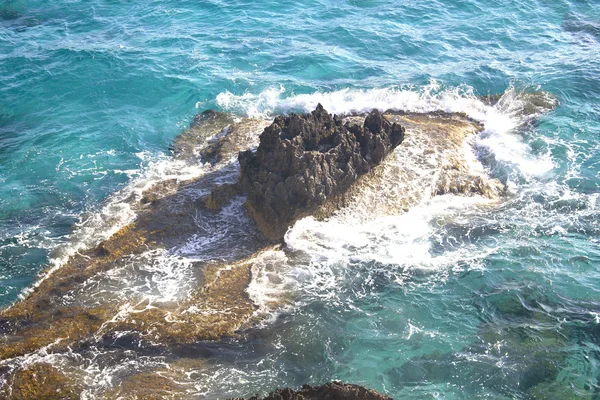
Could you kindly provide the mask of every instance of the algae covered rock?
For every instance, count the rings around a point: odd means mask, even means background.
[[[188,129],[176,138],[171,148],[176,158],[181,159],[192,158],[199,155],[203,162],[212,161],[217,161],[213,159],[219,155],[214,143],[209,143],[203,154],[198,154],[198,150],[206,140],[222,131],[234,123],[233,117],[228,114],[211,110],[207,110],[195,116],[193,121]]]
[[[26,368],[18,370],[8,377],[7,384],[3,386],[0,392],[0,397],[18,400],[45,399],[48,400],[64,400],[79,399],[82,388],[75,382],[51,365],[45,364],[34,364]]]
[[[247,195],[246,207],[265,236],[270,239],[279,239],[296,219],[315,211],[329,199],[346,191],[357,179],[383,160],[404,139],[404,130],[399,124],[391,123],[376,109],[367,115],[362,126],[344,122],[340,117],[330,115],[320,104],[312,113],[277,117],[260,135],[260,143],[256,152],[249,150],[239,153],[240,173],[240,185]]]

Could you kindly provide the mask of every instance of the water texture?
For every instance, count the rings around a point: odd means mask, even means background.
[[[424,202],[405,213],[357,223],[343,215],[326,222],[304,219],[290,229],[285,240],[294,257],[273,254],[280,269],[273,271],[294,295],[293,303],[240,339],[206,346],[209,362],[189,377],[189,397],[217,398],[338,379],[366,385],[397,398],[596,398],[600,393],[600,9],[594,1],[445,1],[415,2],[358,0],[350,1],[72,1],[0,0],[0,306],[9,306],[50,265],[59,266],[66,249],[108,236],[113,228],[134,218],[122,200],[152,181],[182,172],[172,165],[169,148],[176,136],[188,127],[194,115],[210,107],[240,117],[271,117],[279,113],[311,110],[320,101],[330,113],[383,109],[463,112],[486,125],[471,149],[489,174],[507,184],[509,195],[494,205],[452,197]],[[87,398],[94,398],[125,370],[161,365],[161,359],[127,356],[112,364],[86,365]],[[167,286],[182,262],[172,262],[155,274]],[[250,288],[255,299],[268,295],[268,282]],[[203,251],[198,242],[182,252],[189,256]],[[499,103],[490,104],[488,95],[501,95]],[[62,358],[50,355],[46,360],[60,365]]]

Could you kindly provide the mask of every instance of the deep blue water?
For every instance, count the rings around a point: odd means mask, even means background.
[[[74,225],[168,152],[169,145],[200,110],[214,108],[244,116],[303,110],[320,100],[334,112],[394,103],[401,92],[430,93],[435,100],[450,92],[469,99],[490,94],[548,92],[558,100],[557,108],[482,144],[480,155],[490,172],[512,186],[512,196],[492,212],[475,208],[460,211],[461,219],[442,226],[427,220],[439,239],[426,252],[432,261],[405,260],[402,252],[394,253],[398,264],[394,268],[373,262],[336,264],[329,271],[338,288],[325,294],[318,288],[305,291],[297,309],[273,322],[264,344],[239,343],[234,356],[215,363],[215,370],[247,370],[243,393],[336,378],[364,384],[401,398],[523,398],[548,393],[586,397],[600,391],[600,6],[594,1],[441,1],[419,2],[354,0],[350,1],[72,1],[0,0],[0,306],[14,301],[48,263],[53,248],[68,241]],[[436,273],[407,271],[423,269],[420,263],[435,264]],[[222,388],[238,372],[222,375]],[[536,379],[537,370],[553,371]],[[236,393],[213,390],[211,396]]]

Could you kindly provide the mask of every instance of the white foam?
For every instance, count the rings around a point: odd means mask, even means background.
[[[289,273],[293,268],[288,259],[284,251],[274,248],[262,252],[252,259],[252,279],[246,290],[252,301],[256,304],[258,308],[254,314],[263,318],[268,315],[272,316],[263,320],[264,324],[270,322],[284,305],[290,301],[289,295],[296,289],[295,285],[297,281],[290,278]]]
[[[170,302],[187,298],[195,287],[196,280],[194,268],[194,259],[171,253],[161,249],[156,249],[144,253],[134,258],[122,267],[109,270],[105,274],[98,277],[99,281],[91,291],[102,289],[108,279],[120,288],[116,293],[121,300],[128,301],[135,299],[142,301],[146,300],[150,303],[157,302]]]
[[[463,197],[451,195],[435,197],[414,207],[404,214],[380,217],[365,223],[357,223],[339,216],[326,221],[318,221],[311,217],[304,218],[289,229],[285,237],[286,250],[277,255],[285,260],[278,263],[279,279],[265,279],[263,270],[253,277],[252,289],[253,297],[257,293],[271,301],[270,295],[278,296],[292,290],[300,293],[299,300],[303,302],[316,298],[325,299],[330,303],[351,306],[351,297],[368,295],[376,276],[384,276],[388,282],[403,286],[415,274],[430,276],[433,283],[443,280],[451,270],[463,268],[475,269],[482,268],[479,262],[496,249],[490,248],[480,248],[467,244],[435,254],[432,246],[446,234],[434,222],[439,220],[455,218],[474,208],[476,204],[485,203],[489,200],[479,197]],[[356,279],[361,280],[360,289],[352,286],[349,300],[348,283]]]
[[[356,112],[367,112],[373,109],[385,110],[392,109],[416,112],[428,112],[441,110],[448,112],[463,112],[467,109],[479,113],[485,112],[485,105],[474,96],[471,88],[464,86],[443,90],[437,82],[433,81],[428,85],[420,88],[414,87],[396,87],[380,89],[343,89],[338,91],[286,96],[286,89],[282,86],[275,89],[268,89],[256,95],[248,93],[238,96],[228,92],[224,92],[218,95],[216,99],[218,105],[225,110],[252,117],[270,117],[276,114],[292,112],[311,112],[320,102],[330,113],[341,114]]]
[[[390,283],[404,285],[415,274],[430,276],[432,281],[438,282],[446,277],[450,271],[458,268],[481,269],[480,261],[496,249],[492,248],[477,248],[473,245],[465,244],[455,249],[447,249],[437,255],[433,250],[434,245],[442,239],[451,240],[435,222],[446,219],[453,220],[472,210],[478,205],[487,204],[491,200],[477,196],[469,197],[443,195],[424,201],[402,214],[382,216],[371,220],[348,218],[343,212],[323,222],[310,217],[301,219],[285,234],[286,247],[282,250],[274,249],[258,254],[252,261],[252,280],[247,290],[251,298],[259,308],[256,314],[272,316],[267,323],[280,312],[282,306],[290,305],[290,301],[309,302],[317,298],[326,300],[332,304],[345,304],[349,307],[347,288],[348,282],[358,278],[366,284],[360,289],[368,291],[375,276],[385,276]],[[352,296],[368,295],[353,288]]]
[[[333,218],[328,221],[318,221],[311,217],[300,220],[286,233],[285,242],[292,251],[300,251],[309,255],[312,263],[326,263],[331,264],[352,261],[371,262],[427,270],[435,270],[448,264],[447,254],[441,257],[431,256],[431,240],[436,231],[431,222],[446,216],[452,216],[463,210],[471,209],[474,205],[489,202],[489,200],[478,196],[466,197],[451,195],[435,197],[412,208],[406,213],[381,217],[364,224],[347,223],[342,219]]]

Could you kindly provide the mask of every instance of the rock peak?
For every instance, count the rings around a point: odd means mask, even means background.
[[[403,141],[404,129],[396,123],[392,124],[376,109],[367,115],[363,126],[344,124],[343,119],[328,113],[319,103],[313,112],[304,114],[293,114],[278,117],[261,133],[259,146],[256,152],[246,151],[239,154],[240,170],[240,185],[247,195],[246,207],[268,239],[280,239],[288,228],[296,219],[314,212],[330,198],[344,193],[358,177],[366,173]]]

